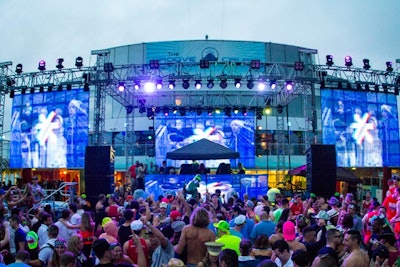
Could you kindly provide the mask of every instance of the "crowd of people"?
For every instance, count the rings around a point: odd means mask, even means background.
[[[397,180],[390,180],[388,192],[382,204],[372,197],[369,191],[362,202],[357,201],[351,193],[343,197],[337,193],[329,198],[312,194],[307,198],[301,195],[296,195],[289,199],[278,192],[256,198],[245,194],[241,197],[235,194],[226,201],[218,189],[199,198],[186,198],[182,190],[155,197],[145,195],[142,191],[120,195],[116,192],[99,196],[97,203],[90,204],[83,193],[57,216],[49,205],[31,210],[27,209],[25,203],[32,195],[40,197],[37,181],[25,185],[25,192],[19,192],[15,185],[6,190],[0,190],[1,205],[0,244],[1,265],[20,266],[48,266],[52,267],[67,266],[138,266],[142,267],[181,266],[219,267],[284,266],[397,266],[399,253],[398,240],[400,229],[400,204],[398,200],[400,189],[397,185]]]

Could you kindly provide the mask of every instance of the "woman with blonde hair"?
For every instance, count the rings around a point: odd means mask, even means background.
[[[77,259],[77,267],[87,266],[88,260],[82,251],[83,249],[83,240],[81,236],[79,235],[73,235],[69,240],[67,246],[67,250],[73,253],[74,255]]]
[[[97,239],[94,233],[95,228],[95,224],[92,218],[91,213],[87,211],[83,213],[81,217],[80,234],[82,238],[83,242],[83,248],[82,250],[84,255],[88,258],[90,257],[91,253],[91,249],[93,242]]]

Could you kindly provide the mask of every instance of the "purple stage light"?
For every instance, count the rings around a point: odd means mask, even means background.
[[[151,81],[147,82],[144,85],[144,89],[146,92],[150,92],[148,93],[154,92],[156,87],[154,82],[149,82]]]
[[[46,62],[44,60],[40,60],[38,64],[38,70],[42,71],[46,70]]]
[[[351,56],[346,56],[345,59],[345,66],[350,67],[353,65]]]
[[[125,90],[125,86],[124,83],[119,83],[118,86],[118,90],[119,92],[123,92]]]
[[[286,89],[289,91],[293,89],[293,83],[291,81],[287,81],[286,84]]]

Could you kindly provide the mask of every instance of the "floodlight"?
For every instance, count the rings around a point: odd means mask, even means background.
[[[32,87],[30,89],[30,94],[34,94],[35,93],[35,89],[36,88]]]
[[[214,86],[214,80],[211,78],[209,78],[207,82],[207,88],[212,89]]]
[[[164,108],[163,106],[163,110],[164,116],[168,116],[169,114],[169,109],[166,105]]]
[[[370,60],[368,59],[363,59],[363,67],[365,70],[369,70],[371,68],[370,64]]]
[[[227,78],[225,77],[221,78],[220,79],[220,86],[222,89],[226,89],[227,87]]]
[[[180,116],[185,116],[186,114],[186,108],[185,107],[181,107],[180,106],[179,111]]]
[[[156,88],[159,90],[163,88],[163,84],[161,79],[157,79],[156,82]]]
[[[20,63],[16,65],[16,70],[14,71],[18,74],[21,74],[23,71],[23,65]]]
[[[231,115],[231,108],[229,107],[225,107],[224,110],[224,112],[227,117],[231,117],[232,113]]]
[[[209,116],[212,115],[213,111],[213,108],[212,107],[208,107],[207,110],[207,112]]]
[[[24,95],[26,94],[26,88],[22,88],[21,90],[21,94]]]
[[[119,92],[124,92],[125,90],[125,84],[123,82],[119,82],[117,87]]]
[[[57,88],[57,89],[60,93],[63,89],[63,88],[62,84],[59,84]]]
[[[235,80],[234,78],[234,83],[236,88],[240,88],[241,86],[241,79],[240,78],[236,78]]]
[[[175,88],[175,80],[174,79],[170,79],[169,82],[168,88],[172,90],[173,89]]]
[[[202,109],[203,108],[199,106],[199,107],[196,108],[196,111],[197,115],[201,115],[203,111]]]
[[[179,110],[175,107],[173,107],[173,114],[176,114],[178,111]]]
[[[246,116],[247,116],[247,108],[246,107],[242,107],[241,110],[243,115]]]
[[[57,63],[56,67],[58,70],[62,70],[64,68],[63,64],[64,60],[63,58],[59,58],[57,59]]]
[[[44,86],[40,86],[39,88],[39,92],[42,93],[44,93]]]
[[[334,65],[333,58],[333,56],[331,55],[326,55],[326,64],[329,68],[330,67],[333,65]]]
[[[195,80],[195,88],[197,89],[201,89],[202,85],[201,80]]]
[[[276,80],[270,80],[270,87],[272,90],[276,88]]]
[[[350,67],[353,65],[351,56],[346,56],[345,59],[345,66],[349,68]]]
[[[214,110],[215,114],[220,114],[221,112],[220,108],[218,107],[217,106]]]
[[[182,86],[184,89],[188,89],[190,86],[189,79],[188,78],[184,78],[182,81]]]
[[[53,86],[51,85],[49,85],[47,89],[48,92],[52,92],[53,90]]]
[[[262,80],[260,80],[258,84],[258,90],[262,91],[265,90],[266,86],[264,81]]]
[[[239,108],[238,107],[234,107],[233,112],[235,113],[233,114],[238,114],[239,112]]]
[[[264,114],[266,115],[270,115],[272,111],[272,109],[270,105],[266,105],[265,109],[264,110]]]
[[[387,66],[386,71],[389,72],[393,72],[392,62],[391,61],[387,61],[386,64],[386,68]]]
[[[286,89],[289,91],[293,89],[293,85],[292,81],[288,80],[287,82],[286,80]]]
[[[135,81],[134,82],[134,88],[136,91],[140,89],[140,82],[141,81],[137,80]]]
[[[77,68],[81,68],[83,65],[83,58],[79,56],[80,57],[77,57],[75,61],[75,65]]]
[[[248,90],[249,89],[253,89],[254,85],[254,82],[252,78],[250,78],[249,80],[248,78],[247,85]]]
[[[68,84],[66,89],[68,90],[66,91],[71,91],[72,89],[72,85],[70,84]]]
[[[40,60],[38,64],[38,70],[42,71],[46,70],[46,62],[44,60]]]

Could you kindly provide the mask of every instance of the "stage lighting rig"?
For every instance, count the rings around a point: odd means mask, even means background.
[[[201,81],[202,80],[198,79],[196,80],[195,81],[195,88],[199,90],[200,88],[201,90],[202,85]]]
[[[353,65],[351,56],[346,56],[345,59],[345,66],[349,68]]]
[[[393,68],[392,63],[391,61],[387,61],[386,64],[386,71],[389,72],[393,72]]]
[[[227,79],[224,75],[223,77],[220,77],[220,86],[222,89],[226,89],[227,87]]]
[[[168,88],[172,90],[175,88],[175,80],[174,79],[170,79],[169,81]]]
[[[83,58],[79,56],[80,57],[77,57],[75,61],[75,65],[77,68],[81,68],[83,65]]]
[[[23,71],[23,65],[20,63],[16,65],[16,67],[15,71],[17,74],[21,74]]]
[[[326,55],[326,64],[329,68],[330,67],[334,65],[333,59],[333,56],[331,55]]]
[[[235,86],[238,90],[241,86],[241,79],[239,78],[235,78],[234,81]]]
[[[41,71],[45,71],[46,69],[46,62],[44,60],[40,60],[38,64],[38,70]]]
[[[58,70],[62,70],[64,68],[63,64],[64,60],[63,58],[59,58],[57,59],[57,63],[56,67]]]
[[[184,89],[188,89],[190,86],[189,79],[188,78],[184,78],[183,80],[182,78],[182,86]]]
[[[247,88],[249,89],[253,89],[254,85],[254,82],[252,78],[249,78],[247,81]]]
[[[209,78],[207,82],[207,88],[212,89],[214,86],[214,79],[213,78]]]
[[[363,69],[368,70],[371,68],[370,64],[370,60],[368,59],[363,59]]]

